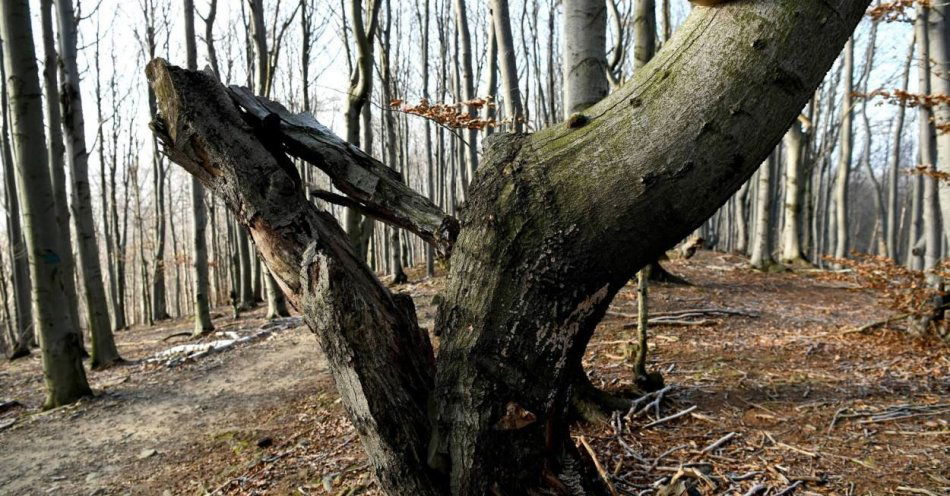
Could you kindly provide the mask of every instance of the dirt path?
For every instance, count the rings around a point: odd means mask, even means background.
[[[294,397],[311,394],[317,389],[325,367],[312,334],[300,327],[272,335],[269,339],[207,357],[199,361],[170,369],[140,370],[140,365],[120,367],[107,379],[121,384],[97,384],[106,391],[98,397],[74,406],[32,416],[0,434],[0,494],[113,494],[117,485],[137,474],[162,472],[160,468],[188,453],[196,445],[206,442],[207,436],[227,436],[237,432],[252,433],[260,428],[258,414]]]
[[[861,495],[950,494],[950,355],[947,348],[881,329],[865,334],[843,332],[891,313],[872,293],[801,274],[762,274],[748,270],[747,259],[702,251],[693,260],[667,262],[667,268],[695,283],[691,286],[655,285],[651,290],[651,313],[709,307],[742,310],[746,315],[711,316],[703,326],[653,325],[649,369],[661,371],[671,389],[661,409],[631,420],[618,432],[608,425],[578,424],[573,435],[584,436],[610,474],[619,494],[645,494],[669,483],[683,465],[701,470],[705,478],[696,485],[701,495],[744,494],[755,484],[764,484],[774,494],[795,484],[804,485],[797,494]],[[348,423],[310,332],[300,328],[176,367],[133,365],[90,374],[93,387],[106,395],[46,414],[37,414],[43,391],[38,358],[0,363],[0,398],[22,401],[27,408],[0,414],[0,422],[17,417],[14,427],[0,431],[0,494],[286,495],[379,495],[353,427]],[[634,288],[630,285],[619,294],[589,346],[584,364],[596,386],[621,392],[628,390],[632,376],[623,355],[636,305]],[[124,357],[138,361],[172,345],[162,339],[189,326],[185,322],[157,328],[139,328],[117,335]],[[445,281],[423,279],[417,270],[409,272],[413,283],[397,288],[414,296],[423,327],[432,328],[433,296]],[[219,315],[217,328],[249,333],[263,324],[259,311],[236,322]],[[653,419],[692,408],[691,414],[648,428]],[[907,408],[929,408],[886,417]]]

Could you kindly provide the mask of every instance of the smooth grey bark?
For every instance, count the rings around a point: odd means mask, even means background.
[[[95,232],[88,175],[88,154],[85,141],[85,130],[77,59],[77,20],[74,15],[72,0],[54,0],[57,10],[59,53],[61,62],[60,85],[60,100],[65,138],[67,164],[70,168],[73,219],[75,223],[85,302],[86,315],[91,339],[91,367],[95,369],[106,368],[122,360],[115,345],[105,293],[99,256],[100,252]]]
[[[422,30],[420,38],[421,49],[422,75],[422,98],[428,102],[429,96],[429,68],[430,12],[430,0],[424,0],[424,16],[417,11],[417,19]],[[435,202],[436,195],[435,184],[435,167],[433,162],[432,139],[430,121],[426,119],[424,125],[425,131],[426,185],[426,194],[429,201]],[[426,274],[430,277],[435,276],[435,255],[432,246],[426,244]],[[491,93],[494,88],[493,81],[496,72],[494,68],[496,63],[497,54],[489,50],[489,96],[495,96]],[[492,23],[488,21],[489,29],[490,45],[494,46],[493,42],[494,38]],[[493,107],[489,105],[489,112],[493,112]],[[487,131],[489,132],[493,129],[489,127]],[[488,118],[493,117],[490,113]]]
[[[746,181],[740,188],[735,195],[736,208],[735,215],[736,232],[735,253],[746,255],[748,252],[748,228],[747,199],[750,188],[750,181]]]
[[[6,200],[6,227],[11,259],[16,333],[9,356],[10,360],[30,355],[30,346],[35,342],[31,298],[31,286],[29,260],[21,220],[19,193],[17,190],[15,166],[10,140],[10,121],[4,47],[6,46],[0,37],[0,75],[3,80],[0,87],[0,112],[2,112],[2,129],[0,129],[0,144],[4,169],[4,184]]]
[[[635,71],[641,68],[651,60],[656,52],[656,12],[655,0],[635,0],[633,25],[635,39],[634,46],[634,69]]]
[[[235,107],[232,99],[208,74],[188,73],[154,60],[147,71],[162,98],[163,113],[155,128],[169,154],[217,194],[225,197],[255,238],[265,262],[317,334],[349,414],[358,429],[383,491],[390,495],[529,493],[606,494],[606,490],[588,461],[580,456],[568,433],[567,410],[571,381],[594,329],[616,293],[636,271],[699,226],[743,184],[777,144],[810,97],[869,4],[863,0],[778,0],[728,3],[714,9],[696,9],[654,62],[630,83],[587,111],[592,120],[580,129],[558,125],[529,136],[503,134],[492,140],[472,187],[436,324],[443,335],[435,367],[425,334],[419,330],[409,300],[385,290],[356,257],[344,233],[329,216],[298,195],[291,179],[278,164],[281,158],[263,146]],[[342,156],[338,148],[319,147],[314,151],[335,159]],[[663,84],[652,84],[662,73],[675,74]],[[664,212],[664,222],[657,228],[655,212]],[[579,172],[578,161],[593,165]],[[230,140],[212,139],[226,133]]]
[[[945,1],[932,2],[928,15],[929,48],[930,50],[929,59],[932,65],[931,78],[931,90],[934,95],[950,95],[950,19],[948,15],[950,9]],[[944,173],[950,173],[950,132],[943,128],[936,136],[936,157],[935,170]],[[950,234],[950,181],[939,181],[939,203],[942,219],[944,219],[943,234]],[[937,127],[950,125],[950,105],[946,102],[939,102],[932,107],[934,120]]]
[[[454,0],[455,17],[458,36],[459,53],[460,57],[461,78],[462,96],[465,101],[473,100],[476,96],[475,91],[476,86],[472,62],[472,43],[465,0]],[[462,175],[462,194],[467,195],[468,184],[474,175],[478,165],[478,149],[477,144],[478,134],[476,129],[467,129],[467,159],[461,169]],[[477,116],[477,111],[471,107],[467,107],[469,115],[473,117]]]
[[[151,157],[152,167],[153,209],[154,251],[152,255],[152,272],[150,282],[147,272],[143,272],[143,284],[151,284],[148,293],[149,299],[148,306],[149,314],[146,320],[150,325],[154,323],[168,318],[166,291],[166,277],[165,254],[166,232],[165,197],[165,179],[166,169],[163,159],[158,152],[157,142],[153,136],[153,149],[157,151]],[[155,0],[148,0],[142,3],[142,11],[145,27],[144,48],[149,59],[157,56],[157,28],[159,21],[156,17],[159,11]],[[150,118],[154,119],[157,111],[154,91],[148,86],[148,102]],[[142,264],[149,263],[143,255]],[[140,235],[140,242],[144,243],[146,239]],[[144,237],[144,225],[141,233]]]
[[[853,102],[854,44],[853,39],[847,43],[844,49],[842,84],[843,99],[841,113],[839,156],[837,167],[835,189],[835,213],[836,241],[834,253],[835,258],[843,259],[848,256],[849,243],[848,204],[848,195],[853,144]]]
[[[204,188],[196,178],[192,177],[190,183],[192,215],[192,249],[194,324],[192,335],[197,337],[211,333],[214,329],[210,313],[209,291],[210,293],[208,254],[206,233],[207,219],[207,210],[204,198]],[[197,50],[195,36],[194,13],[194,0],[183,0],[187,69],[197,70]]]
[[[772,173],[774,158],[774,154],[759,167],[755,201],[755,227],[751,243],[752,247],[752,253],[750,259],[750,265],[757,270],[768,271],[775,265],[771,251],[771,238],[772,218],[771,214],[772,182]]]
[[[605,52],[606,40],[606,8],[604,0],[564,0],[564,49],[562,73],[564,78],[564,119],[568,119],[571,115],[582,111],[598,102],[608,95],[609,87]]]
[[[784,139],[786,155],[784,220],[782,234],[782,253],[779,261],[786,264],[797,264],[806,263],[801,246],[802,209],[801,204],[803,193],[802,182],[802,158],[804,150],[804,134],[800,122],[795,122],[786,134]]]
[[[70,231],[70,220],[64,156],[65,152],[62,130],[62,121],[59,104],[60,97],[57,81],[57,56],[53,27],[52,14],[53,0],[41,0],[40,5],[44,58],[44,67],[43,76],[47,130],[47,143],[53,190],[56,206],[56,220],[60,234],[63,279],[71,322],[78,328],[80,321],[78,296],[75,281],[75,266]]]
[[[390,57],[392,21],[392,12],[390,0],[386,0],[386,18],[385,25],[381,32],[381,73],[383,97],[384,102],[392,101],[395,95],[395,82],[393,76]],[[400,233],[398,228],[391,228],[390,233],[390,273],[394,284],[401,284],[407,282],[408,278],[403,269],[402,258],[402,249],[400,241]],[[397,156],[396,120],[393,112],[383,112],[384,138],[384,147],[390,167],[397,171]],[[474,175],[474,165],[470,172]],[[464,1],[460,7],[464,10]],[[474,130],[470,137],[474,137]],[[458,2],[455,7],[459,8]],[[467,31],[467,20],[465,27]],[[473,158],[477,160],[477,155]],[[470,80],[467,84],[471,84]]]
[[[521,97],[514,44],[509,15],[508,0],[489,0],[489,6],[491,13],[491,22],[495,31],[495,38],[498,49],[499,66],[502,82],[506,119],[511,121],[511,129],[517,133],[521,133],[523,129],[523,120],[524,114]]]
[[[16,177],[22,196],[23,222],[31,275],[33,320],[40,340],[46,393],[44,408],[51,408],[74,402],[81,397],[91,395],[82,364],[80,335],[65,308],[68,303],[58,254],[62,246],[58,224],[48,221],[56,217],[56,205],[53,193],[43,126],[43,108],[28,0],[1,0],[0,5],[0,36],[17,49],[4,57],[5,81],[9,99],[13,145],[17,159]]]
[[[252,278],[253,266],[251,256],[250,241],[245,230],[238,228],[237,246],[238,244],[238,255],[240,270],[239,295],[239,308],[243,310],[249,309],[254,307],[256,303],[253,293]]]
[[[936,142],[933,118],[933,107],[926,105],[918,105],[919,150],[920,168],[923,172],[922,213],[924,249],[923,258],[923,270],[933,269],[939,261],[943,232],[940,227],[937,180],[931,173],[935,171],[936,151],[935,146]],[[929,14],[931,9],[926,6],[918,6],[916,19],[914,24],[918,50],[918,91],[925,96],[932,93],[931,82]],[[932,285],[937,282],[934,274],[928,274],[928,280]]]
[[[888,157],[887,186],[887,217],[885,239],[888,256],[895,260],[898,260],[898,191],[903,132],[906,110],[904,105],[898,105],[891,132],[891,144]],[[901,87],[903,91],[907,91],[909,84],[911,64],[915,49],[914,37],[912,36],[902,73],[902,82]]]
[[[362,146],[365,150],[368,143],[363,144],[360,133],[363,108],[368,102],[372,93],[374,57],[372,47],[372,42],[378,22],[378,13],[381,6],[381,0],[369,0],[370,5],[367,10],[369,17],[364,20],[362,0],[350,0],[350,22],[353,33],[356,55],[356,59],[350,78],[345,116],[347,141],[356,146]],[[368,246],[372,231],[372,224],[354,209],[349,208],[344,211],[345,229],[362,260],[367,258]]]

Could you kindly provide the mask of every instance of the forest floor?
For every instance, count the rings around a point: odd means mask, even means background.
[[[690,309],[730,309],[746,315],[682,317],[705,322],[692,326],[651,325],[650,369],[661,371],[669,387],[658,411],[652,408],[621,426],[582,424],[573,431],[579,444],[589,446],[619,494],[637,494],[655,484],[673,486],[663,494],[682,494],[676,481],[688,482],[701,494],[744,494],[756,484],[766,485],[773,496],[793,486],[801,494],[873,495],[886,494],[950,495],[950,349],[882,329],[865,334],[845,332],[890,314],[872,293],[806,274],[762,274],[748,270],[744,258],[702,251],[694,259],[664,262],[671,271],[693,282],[692,286],[654,285],[651,289],[651,314]],[[215,325],[242,337],[269,325],[277,329],[261,339],[186,361],[146,361],[183,340],[162,338],[190,328],[189,323],[170,321],[149,329],[137,327],[117,334],[120,351],[130,364],[89,374],[97,396],[68,407],[40,413],[43,396],[39,357],[0,364],[0,402],[13,399],[22,405],[0,412],[0,494],[378,494],[354,432],[345,417],[313,335],[293,318],[267,325],[258,310],[236,321],[218,313]],[[623,357],[624,346],[632,337],[637,293],[632,285],[622,291],[591,342],[584,362],[595,384],[608,389],[625,390],[633,377]],[[411,283],[397,288],[415,296],[421,325],[432,328],[433,298],[443,279],[422,280],[417,271],[410,271]],[[679,412],[688,413],[653,426],[649,423]]]

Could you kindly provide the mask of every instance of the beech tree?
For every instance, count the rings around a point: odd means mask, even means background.
[[[71,403],[80,397],[91,394],[82,365],[80,336],[76,323],[71,322],[69,312],[65,310],[68,302],[58,253],[62,247],[58,225],[48,220],[56,217],[56,204],[54,199],[43,126],[43,110],[28,0],[1,0],[0,5],[0,35],[17,49],[4,58],[7,90],[10,96],[11,124],[16,160],[16,177],[22,196],[23,221],[32,283],[33,321],[42,345],[43,368],[47,391],[44,407],[49,408]]]
[[[557,124],[531,135],[498,133],[488,142],[461,219],[454,219],[405,184],[396,172],[334,135],[308,115],[294,113],[243,88],[225,88],[210,74],[183,70],[156,58],[146,68],[161,110],[152,126],[167,154],[225,202],[256,243],[262,259],[288,297],[318,337],[346,409],[360,437],[383,491],[391,495],[607,494],[589,459],[577,450],[569,434],[569,400],[575,374],[591,334],[617,292],[635,272],[702,224],[751,176],[794,122],[867,8],[868,0],[731,1],[714,8],[696,8],[655,59],[612,95],[586,110],[584,125]],[[349,207],[420,236],[452,262],[435,325],[441,336],[438,357],[417,321],[411,298],[384,288],[359,256],[334,218],[308,201],[285,166],[284,151],[326,172]],[[496,20],[507,12],[493,11],[501,53],[507,50],[503,26]],[[506,2],[492,0],[493,10]]]
[[[113,336],[103,282],[98,241],[95,232],[88,175],[88,153],[84,137],[85,130],[77,56],[77,21],[71,0],[55,0],[59,32],[59,53],[61,61],[60,102],[65,134],[66,161],[70,168],[73,219],[75,223],[87,318],[92,345],[91,354],[91,367],[104,368],[121,361]]]

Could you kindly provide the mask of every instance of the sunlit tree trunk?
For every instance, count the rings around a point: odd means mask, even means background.
[[[564,59],[562,72],[564,76],[564,119],[589,107],[606,97],[609,89],[605,56],[606,38],[606,8],[604,0],[564,0]]]

